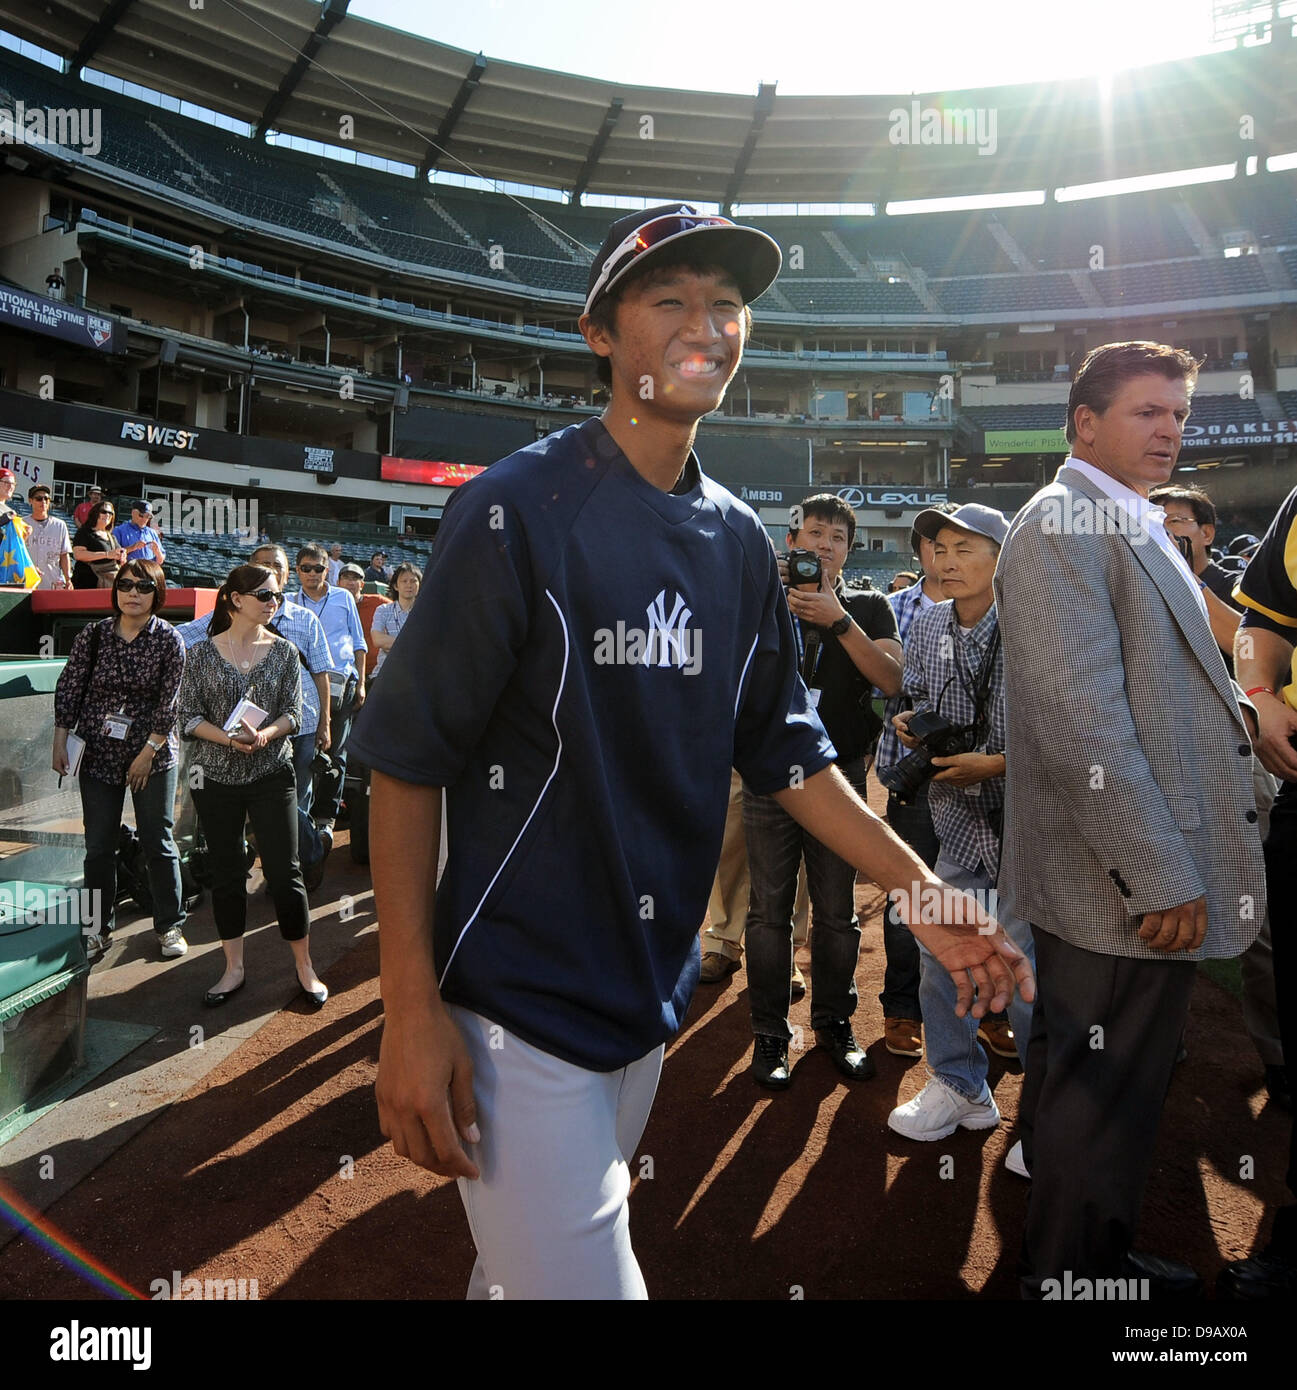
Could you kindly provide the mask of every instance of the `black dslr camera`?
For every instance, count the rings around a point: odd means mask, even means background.
[[[810,550],[797,548],[790,550],[786,557],[789,587],[813,586],[817,591],[820,586],[823,572],[821,560],[818,554]]]
[[[901,804],[909,804],[919,793],[936,771],[931,762],[933,757],[948,757],[973,750],[976,740],[976,725],[955,725],[935,711],[923,711],[913,715],[907,727],[908,734],[920,742],[920,748],[910,753],[891,769],[887,778],[887,785]]]

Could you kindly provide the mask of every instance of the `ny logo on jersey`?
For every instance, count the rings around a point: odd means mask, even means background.
[[[614,628],[600,628],[595,633],[594,660],[596,664],[637,665],[678,668],[685,675],[697,675],[701,668],[701,629],[688,627],[693,614],[683,595],[676,593],[668,611],[667,589],[662,589],[646,609],[647,629],[630,627],[621,619]]]

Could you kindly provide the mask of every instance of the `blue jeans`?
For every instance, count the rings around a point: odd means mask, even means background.
[[[317,863],[323,854],[323,843],[311,817],[313,790],[313,774],[311,766],[315,753],[316,732],[312,731],[293,738],[293,767],[296,784],[296,797],[298,812],[298,847],[301,865],[308,866]]]
[[[178,770],[174,764],[170,769],[152,774],[143,790],[131,793],[140,840],[154,903],[153,931],[160,936],[184,923],[179,855],[173,837],[173,822]],[[126,784],[110,784],[82,774],[79,781],[85,831],[86,852],[83,869],[85,885],[92,894],[94,932],[109,934],[115,927],[115,901],[117,889],[117,857]]]
[[[918,942],[896,911],[889,897],[885,910],[883,927],[886,965],[883,989],[879,996],[884,1018],[901,1018],[922,1022],[922,1006],[920,1000],[920,962]],[[887,820],[892,829],[910,846],[930,869],[936,864],[939,848],[926,795],[908,805],[900,803],[894,794],[888,793]]]
[[[949,973],[920,942],[921,977],[920,998],[923,1014],[926,1063],[932,1075],[970,1102],[984,1102],[991,1096],[986,1081],[989,1060],[977,1038],[979,1022],[969,1014],[960,1020],[955,1013],[957,990]],[[985,891],[995,885],[983,865],[976,873],[940,856],[935,867],[936,875],[954,888]],[[1024,1003],[1016,992],[1007,1013],[1023,1068],[1030,1035],[1032,1004]],[[1034,943],[1029,923],[1006,914],[997,918],[1010,940],[1024,952],[1034,968]]]
[[[787,1020],[791,994],[790,981],[793,958],[792,915],[800,860],[804,855],[812,910],[811,1026],[816,1029],[853,1016],[858,1002],[854,976],[858,958],[860,931],[854,908],[855,867],[839,857],[803,829],[772,796],[756,795],[744,786],[743,819],[749,861],[750,895],[746,929],[748,990],[754,1033],[788,1040],[792,1035]],[[859,795],[865,797],[868,757],[837,765]]]

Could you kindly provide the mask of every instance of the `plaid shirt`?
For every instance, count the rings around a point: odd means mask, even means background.
[[[953,601],[947,600],[917,616],[909,630],[902,692],[911,698],[915,710],[935,710],[956,725],[971,723],[976,715],[972,691],[998,622],[995,604],[968,634],[955,619]],[[998,874],[1000,843],[987,817],[1005,804],[1005,777],[999,776],[962,788],[935,781],[929,782],[929,805],[942,856],[973,872],[983,863],[994,879]],[[1004,752],[1006,742],[1003,649],[998,650],[988,690],[990,716],[986,739],[972,751],[995,754]]]
[[[332,668],[332,655],[321,624],[315,614],[286,596],[268,627],[292,643],[305,658],[306,664],[312,674],[327,674]],[[302,705],[300,726],[297,736],[314,733],[318,727],[320,710],[318,692],[314,681],[303,670],[301,684]],[[177,625],[176,630],[188,650],[207,639],[211,617],[210,612],[188,623]]]
[[[885,700],[884,725],[875,756],[875,772],[885,771],[909,752],[900,742],[891,722],[892,718],[909,707],[909,702],[903,694]],[[904,648],[912,624],[921,611],[921,603],[924,598],[922,577],[915,584],[901,591],[886,595],[896,616],[900,642]],[[874,698],[886,698],[881,691],[875,688]]]

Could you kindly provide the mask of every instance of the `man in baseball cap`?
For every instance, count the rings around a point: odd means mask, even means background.
[[[1001,511],[976,503],[965,503],[949,513],[933,508],[925,509],[915,518],[913,529],[919,535],[935,542],[941,529],[946,526],[952,526],[984,536],[993,541],[997,549],[1002,545],[1009,526],[1009,521]]]
[[[1010,523],[1001,511],[979,504],[964,504],[948,514],[934,508],[920,512],[913,526],[920,537],[933,540],[933,566],[946,599],[915,617],[907,636],[903,689],[914,709],[894,716],[893,724],[912,757],[888,768],[885,782],[902,800],[913,800],[927,782],[929,808],[939,848],[934,872],[941,881],[974,894],[1028,957],[1034,948],[1029,923],[999,913],[996,900],[1005,789],[1005,708],[1003,660],[993,586],[995,567]],[[1025,1060],[1032,1006],[1019,998],[1011,1003],[1008,1016],[987,1014],[979,1020],[957,1015],[949,976],[921,943],[919,996],[930,1080],[915,1098],[893,1109],[887,1124],[895,1132],[919,1142],[945,1139],[958,1128],[989,1129],[999,1124],[1000,1114],[987,1082],[988,1059],[978,1042],[998,1055]],[[908,731],[912,720],[936,714],[947,723],[918,742]]]
[[[656,1090],[665,1042],[680,1028],[699,975],[698,929],[722,845],[732,769],[886,889],[933,877],[877,820],[832,765],[836,752],[797,673],[797,648],[772,545],[756,513],[703,474],[692,446],[700,418],[717,409],[741,359],[752,300],[778,273],[779,249],[766,235],[673,203],[618,219],[592,267],[581,330],[612,388],[606,411],[527,446],[458,489],[446,507],[424,584],[352,736],[357,756],[372,769],[371,862],[379,912],[384,1029],[376,1090],[381,1128],[399,1154],[459,1182],[478,1254],[469,1289],[473,1298],[644,1298],[647,1292],[629,1238],[630,1166]],[[1030,997],[1027,963],[1003,936],[916,923],[913,930],[947,963],[984,981],[977,1012],[1011,995],[1015,972]],[[446,871],[434,895],[444,787],[450,822]],[[957,968],[964,1007],[972,1003],[968,974]]]
[[[782,257],[777,242],[755,228],[741,227],[724,217],[700,214],[687,203],[661,205],[627,215],[613,223],[589,272],[585,314],[580,322],[592,350],[598,355],[597,374],[604,386],[612,386],[612,342],[617,336],[619,306],[629,293],[660,284],[667,290],[682,275],[703,267],[724,277],[731,294],[714,298],[716,306],[729,305],[728,327],[710,341],[712,352],[688,353],[689,344],[675,341],[673,357],[664,372],[660,362],[640,361],[636,378],[631,353],[618,354],[628,367],[626,387],[622,393],[626,419],[640,421],[633,406],[640,401],[676,406],[698,395],[692,387],[706,388],[713,400],[694,414],[694,419],[716,408],[737,367],[752,322],[749,305],[767,289],[779,273]],[[670,296],[665,294],[658,303],[663,314]],[[689,374],[683,383],[674,373],[678,370]]]

